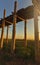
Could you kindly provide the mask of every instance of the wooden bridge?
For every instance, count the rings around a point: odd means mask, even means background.
[[[6,17],[6,10],[4,8],[3,19],[0,20],[0,28],[2,28],[1,38],[0,47],[1,48],[3,48],[3,43],[4,37],[3,39],[4,31],[4,27],[7,26],[7,44],[8,42],[8,31],[9,25],[12,25],[13,23],[13,29],[12,34],[13,32],[12,37],[12,41],[11,48],[13,52],[15,49],[15,44],[16,30],[16,23],[21,22],[19,21],[24,21],[24,43],[25,47],[27,44],[26,39],[27,41],[26,36],[26,29],[27,31],[26,26],[27,20],[30,19],[34,18],[34,28],[35,32],[34,30],[35,36],[35,58],[38,62],[38,57],[40,59],[39,46],[39,41],[38,28],[38,16],[40,16],[40,5],[38,1],[39,0],[33,0],[32,3],[34,4],[26,8],[23,8],[17,11],[17,2],[15,0],[14,7],[14,12],[12,12],[12,14]]]

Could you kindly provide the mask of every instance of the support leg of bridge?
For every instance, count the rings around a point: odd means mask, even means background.
[[[27,39],[26,35],[27,31],[26,32],[27,29],[26,28],[27,20],[25,20],[24,23],[24,46],[27,46]]]
[[[3,48],[3,43],[4,37],[3,39],[4,35],[4,31],[5,21],[6,10],[4,8],[4,13],[3,17],[4,19],[2,23],[2,30],[1,39],[1,43],[0,48]]]
[[[9,26],[7,26],[7,34],[6,39],[8,45],[8,34]]]
[[[15,0],[14,9],[14,13],[13,24],[13,30],[12,41],[12,50],[15,51],[15,47],[16,39],[16,12],[17,2]]]
[[[38,28],[38,13],[36,7],[34,7],[34,28],[35,32],[34,30],[35,34],[35,60],[38,61],[38,57],[39,53],[38,51],[39,45],[39,39]]]

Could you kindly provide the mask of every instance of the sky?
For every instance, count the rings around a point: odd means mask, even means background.
[[[14,4],[15,0],[4,0],[0,0],[0,18],[3,18],[3,12],[5,7],[6,11],[6,16],[9,16],[11,13],[12,15],[12,13],[14,10]],[[26,30],[27,35],[27,39],[33,40],[34,38],[34,20],[32,19],[28,20],[27,21],[27,32]],[[16,38],[19,39],[23,39],[24,37],[24,22],[22,21],[16,24]],[[16,0],[18,2],[17,6],[17,10],[21,9],[22,8],[29,7],[27,6],[33,5],[32,2],[32,0]],[[8,34],[9,32],[8,37],[11,38],[12,38],[12,28],[13,30],[12,24],[10,27],[9,25],[9,29]],[[4,34],[4,38],[6,38],[6,35],[7,27],[5,27]],[[39,33],[40,31],[40,17],[39,19],[38,22],[39,20],[38,26],[39,24]],[[2,28],[1,30],[0,28],[0,38],[1,36]],[[40,32],[39,34],[39,39],[40,37]]]

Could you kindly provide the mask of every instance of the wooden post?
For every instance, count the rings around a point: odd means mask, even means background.
[[[16,34],[16,10],[17,4],[16,0],[14,6],[14,10],[13,21],[13,30],[12,41],[12,50],[15,51],[15,46],[16,38],[15,40]]]
[[[34,28],[35,32],[34,30],[35,34],[35,58],[37,61],[38,57],[38,48],[39,40],[38,29],[38,16],[35,8],[34,6],[35,11],[34,12]]]
[[[26,34],[27,30],[26,32],[26,25],[27,21],[25,19],[24,24],[24,45],[27,46]]]
[[[7,26],[7,34],[6,39],[8,45],[8,34],[9,26]]]
[[[6,10],[4,8],[4,12],[3,19],[4,19],[2,23],[2,29],[1,40],[1,46],[0,47],[3,48],[3,42],[4,38],[3,40],[4,32],[5,21],[6,11]]]
[[[34,9],[34,28],[35,40],[35,60],[38,61],[39,59],[38,55],[39,57],[39,50],[38,52],[39,46],[39,39],[38,28],[38,14],[35,2],[35,0],[33,1]]]

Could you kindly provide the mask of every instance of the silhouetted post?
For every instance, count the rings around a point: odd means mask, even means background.
[[[35,2],[37,1],[35,0],[33,0],[34,10],[34,28],[35,40],[35,60],[38,61],[39,51],[38,53],[39,43],[39,39],[38,28],[38,16],[37,7]]]
[[[27,33],[26,28],[27,19],[26,21],[25,19],[24,24],[24,45],[27,46],[26,34]]]
[[[15,0],[14,9],[13,21],[13,30],[12,41],[12,50],[15,51],[15,44],[16,38],[15,40],[16,34],[16,11],[17,7],[17,3]]]
[[[9,26],[7,26],[7,34],[6,39],[8,45],[8,34]]]
[[[4,32],[5,21],[6,11],[6,10],[4,8],[4,13],[3,18],[4,20],[2,22],[2,29],[1,40],[1,46],[0,47],[3,48],[3,42],[4,38],[3,40]]]
[[[35,11],[34,12],[34,23],[35,35],[35,59],[38,60],[38,48],[39,40],[38,29],[38,15],[36,10],[34,6]]]

